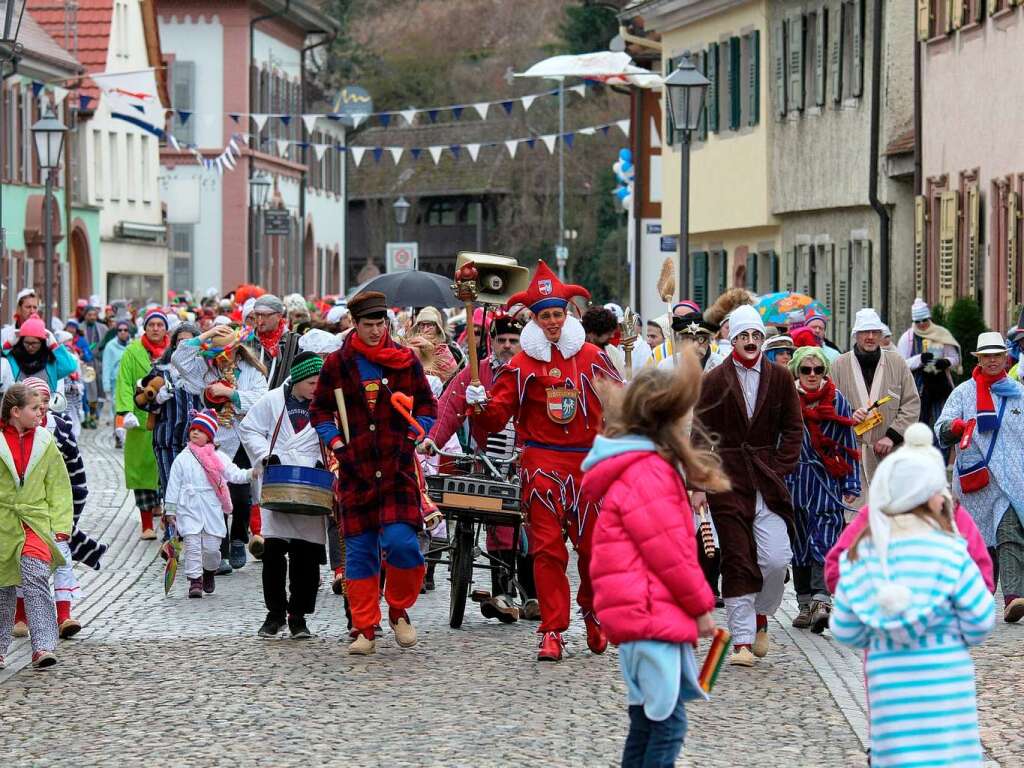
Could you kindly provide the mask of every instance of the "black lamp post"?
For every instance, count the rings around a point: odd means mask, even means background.
[[[393,204],[393,209],[399,232],[399,241],[404,242],[403,228],[407,221],[411,204],[401,195]]]
[[[689,247],[688,240],[689,221],[690,141],[692,132],[697,129],[704,104],[705,96],[710,83],[695,67],[688,57],[683,57],[678,66],[664,81],[668,110],[681,151],[679,253],[679,285],[680,297],[689,289]]]
[[[26,4],[26,0],[0,0],[0,60],[7,60],[15,62],[22,47],[16,42]]]
[[[52,230],[51,203],[53,195],[53,174],[60,166],[66,131],[66,127],[54,114],[52,110],[48,110],[47,114],[33,125],[31,129],[33,134],[40,170],[46,173],[43,211],[45,252],[44,257],[44,320],[48,329],[53,311],[53,263],[54,259]]]
[[[258,173],[249,179],[251,222],[251,244],[249,273],[251,282],[259,282],[260,276],[260,243],[263,235],[260,229],[261,220],[260,213],[265,206],[271,185],[270,177],[265,173]]]

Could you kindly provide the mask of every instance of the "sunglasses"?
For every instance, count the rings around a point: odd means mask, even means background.
[[[824,366],[816,366],[812,367],[808,366],[801,366],[799,369],[799,373],[802,375],[816,375],[820,376],[825,374],[825,370]]]

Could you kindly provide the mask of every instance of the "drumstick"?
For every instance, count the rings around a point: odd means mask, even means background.
[[[349,428],[347,416],[347,411],[344,398],[344,394],[341,388],[336,388],[334,391],[338,412],[339,419],[343,434],[345,443],[348,444],[350,440]]]

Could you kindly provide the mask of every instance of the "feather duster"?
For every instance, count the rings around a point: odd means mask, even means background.
[[[671,302],[674,296],[676,289],[676,281],[675,266],[673,258],[667,257],[663,262],[657,283],[657,289],[662,300],[667,303]]]
[[[736,308],[745,304],[754,304],[750,292],[743,288],[733,288],[721,294],[718,298],[704,313],[705,321],[719,325]]]

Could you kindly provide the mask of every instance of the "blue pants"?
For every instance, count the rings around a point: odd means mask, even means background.
[[[672,768],[682,748],[687,728],[687,721],[683,697],[681,695],[674,710],[669,717],[662,721],[657,721],[647,718],[642,705],[629,706],[630,729],[625,743],[622,760],[622,768]]]
[[[420,551],[416,528],[406,523],[392,523],[383,526],[380,532],[372,531],[345,538],[345,574],[347,579],[355,580],[378,576],[380,571],[382,551],[389,566],[401,569],[410,569],[424,564],[424,559]]]

